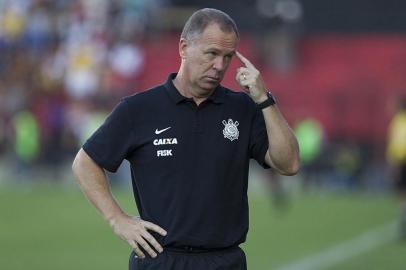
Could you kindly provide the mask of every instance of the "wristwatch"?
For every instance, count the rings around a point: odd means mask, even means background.
[[[267,92],[267,98],[268,96],[267,100],[266,100],[262,102],[257,104],[257,107],[262,110],[263,109],[269,106],[275,105],[276,101],[272,94],[270,93],[272,92]]]

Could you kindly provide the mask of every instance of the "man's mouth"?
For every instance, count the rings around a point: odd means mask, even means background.
[[[211,81],[215,82],[219,82],[220,81],[220,77],[210,76],[205,77]]]

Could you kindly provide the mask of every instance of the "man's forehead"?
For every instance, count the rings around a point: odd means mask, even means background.
[[[199,41],[206,46],[215,47],[219,49],[234,49],[237,47],[238,43],[238,38],[234,31],[230,31],[226,32],[220,29],[221,28],[217,25],[213,24],[206,27],[206,28],[200,36]]]

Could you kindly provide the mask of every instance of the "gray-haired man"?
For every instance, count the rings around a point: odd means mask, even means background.
[[[299,165],[298,145],[296,139],[264,84],[258,71],[249,60],[237,52],[239,36],[235,22],[226,14],[216,9],[203,9],[194,13],[186,23],[179,44],[179,53],[182,60],[178,73],[170,74],[165,83],[142,93],[124,98],[78,153],[72,167],[83,191],[112,227],[115,233],[128,243],[133,249],[130,259],[130,269],[189,269],[193,270],[230,269],[246,269],[245,253],[238,246],[245,241],[248,230],[248,209],[247,190],[249,159],[254,158],[265,168],[271,167],[281,174],[292,175],[298,171]],[[104,169],[114,172],[125,158],[130,162],[134,195],[141,218],[133,218],[123,212],[110,193]],[[236,80],[245,92],[235,92],[219,85],[234,55],[241,61],[243,66],[236,71]]]

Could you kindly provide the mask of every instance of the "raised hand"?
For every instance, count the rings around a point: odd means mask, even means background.
[[[236,56],[241,62],[244,66],[237,69],[236,77],[235,78],[237,82],[250,96],[256,103],[261,103],[267,99],[267,89],[263,81],[260,73],[251,62],[240,53],[236,51]]]

